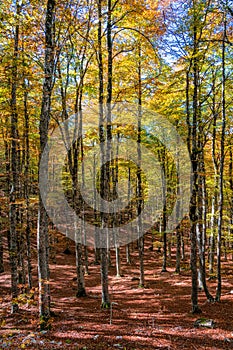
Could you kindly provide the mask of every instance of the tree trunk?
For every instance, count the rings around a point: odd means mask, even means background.
[[[231,249],[232,253],[232,261],[233,259],[233,245],[232,241],[233,233],[233,154],[232,149],[230,146],[229,153],[229,158],[230,156],[229,165],[229,178],[230,196],[230,204],[231,202],[230,209],[230,226],[229,233],[230,237],[229,248]]]
[[[198,182],[197,183],[198,175],[198,154],[197,143],[198,117],[198,60],[197,56],[198,52],[197,25],[197,12],[195,0],[193,1],[194,13],[193,38],[194,47],[193,50],[193,114],[191,130],[191,137],[192,141],[191,146],[191,158],[193,178],[193,184],[190,203],[190,214],[189,212],[191,223],[190,235],[191,241],[191,261],[192,287],[191,295],[192,309],[192,313],[198,313],[201,311],[198,305],[198,284],[197,261],[197,238],[196,233],[198,216],[197,218],[197,204]]]
[[[216,190],[215,192],[215,196],[214,194],[212,198],[211,211],[211,217],[210,228],[211,230],[209,240],[209,273],[212,274],[213,274],[214,268],[214,264],[215,246],[215,221],[216,223],[215,217],[216,199]]]
[[[4,271],[3,253],[4,252],[3,247],[3,241],[2,237],[3,239],[2,232],[2,226],[0,222],[0,273],[3,273]],[[1,208],[0,210],[0,216],[1,214]]]
[[[30,203],[29,196],[29,181],[30,183],[29,177],[30,157],[29,134],[29,125],[28,102],[28,90],[29,86],[27,86],[25,76],[23,72],[24,78],[23,84],[24,96],[24,121],[25,125],[24,129],[25,151],[25,158],[24,181],[24,194],[26,201],[26,226],[25,230],[26,244],[27,250],[26,248],[27,260],[27,275],[28,285],[29,291],[32,287],[32,276],[31,253],[31,239],[30,220],[30,216],[29,207]]]
[[[76,296],[78,297],[82,297],[86,296],[85,284],[83,267],[82,250],[82,245],[79,241],[80,235],[80,233],[79,233],[76,238],[76,261],[77,279],[77,291]]]
[[[141,174],[141,129],[142,107],[142,93],[141,60],[141,45],[139,41],[139,45],[138,58],[139,58],[138,65],[138,127],[137,134],[138,132],[137,139],[137,160],[138,164],[137,171],[137,222],[138,244],[139,255],[140,277],[139,286],[143,288],[145,283],[144,270],[144,238],[142,234],[142,220],[141,215],[143,203],[142,179]]]
[[[18,305],[16,301],[18,294],[18,277],[17,268],[18,263],[17,234],[16,228],[17,220],[17,206],[16,202],[18,191],[18,181],[19,177],[18,170],[18,137],[18,124],[17,101],[17,96],[16,98],[17,88],[18,72],[17,68],[18,62],[19,38],[19,25],[17,24],[15,28],[14,39],[14,52],[12,70],[11,98],[11,155],[10,160],[11,180],[9,212],[10,227],[9,244],[9,249],[11,272],[11,284],[12,302],[11,309],[12,313],[18,312]],[[20,14],[20,7],[17,0],[16,4],[17,12],[17,16],[21,15]]]
[[[103,76],[103,69],[102,46],[102,0],[98,0],[98,55],[99,77],[99,137],[100,143],[101,165],[101,180],[100,178],[101,186],[100,192],[101,198],[105,199],[106,193],[106,186],[105,175],[106,173],[104,163],[105,165],[105,154],[104,143],[105,139],[104,135],[103,114],[103,93],[104,89]],[[101,307],[106,308],[110,307],[110,303],[108,281],[108,252],[106,246],[106,235],[104,234],[100,237],[101,249],[100,247],[101,267],[101,274],[102,296],[102,300]],[[103,209],[104,208],[100,208],[101,216],[101,228],[104,229],[105,227],[105,217]]]
[[[101,276],[102,294],[102,300],[101,307],[104,308],[109,308],[110,306],[109,288],[108,279],[108,252],[106,248],[102,248],[101,246],[100,250],[101,254]]]
[[[106,128],[106,147],[105,151],[106,159],[104,167],[105,167],[105,178],[104,180],[105,198],[108,202],[112,200],[111,185],[111,167],[110,169],[112,150],[112,118],[111,114],[112,114],[112,71],[112,1],[108,0],[107,3],[107,50],[108,54],[107,61],[108,59],[107,68],[107,99],[106,114],[107,112],[106,119],[107,123]],[[110,226],[112,218],[111,215],[105,215],[105,221],[107,224],[106,230],[107,234],[107,238],[108,262],[109,266],[111,266],[111,255],[109,249],[109,242],[110,238],[108,232],[108,227]]]
[[[199,150],[202,148],[200,155],[199,163],[198,182],[198,214],[197,235],[197,239],[199,254],[199,280],[201,285],[201,289],[204,289],[207,299],[211,302],[214,300],[209,291],[206,282],[206,268],[205,264],[206,246],[206,193],[205,172],[204,159],[203,150],[203,145],[200,144],[202,142],[199,142]]]
[[[182,227],[181,234],[181,257],[182,261],[185,261],[185,247],[184,232]]]
[[[215,251],[216,229],[216,217],[217,201],[218,173],[218,164],[216,154],[216,128],[218,112],[216,110],[216,98],[215,100],[216,92],[216,79],[214,71],[212,71],[212,84],[213,96],[212,109],[213,117],[212,148],[211,152],[214,169],[215,176],[214,177],[214,186],[211,207],[211,218],[210,227],[211,229],[209,241],[209,273],[212,274],[214,270],[214,259]]]
[[[84,243],[84,261],[85,275],[89,275],[88,257],[88,253],[86,237],[85,215],[85,203],[83,200],[82,203],[83,218],[81,227],[82,231],[82,235],[84,240],[83,245]],[[81,136],[81,152],[82,166],[81,170],[82,174],[82,186],[81,184],[82,189],[82,193],[84,193],[85,189],[85,173],[84,160],[83,162],[84,157],[83,140]],[[80,101],[80,107],[79,105],[80,113],[80,135],[82,135],[82,112],[81,99]]]
[[[99,217],[98,219],[97,210],[99,209],[97,205],[96,180],[93,176],[93,205],[95,221],[95,263],[96,265],[100,264],[101,257],[100,256],[100,238],[99,231],[97,226]],[[96,154],[94,154],[93,165],[93,174],[96,174]]]
[[[114,230],[115,246],[116,266],[116,276],[119,277],[121,276],[121,260],[119,242],[119,229],[118,224],[119,224],[116,219],[116,215],[115,214],[113,220]],[[114,162],[115,166],[113,167],[112,168],[113,188],[113,199],[117,198],[118,179],[119,175],[118,161],[119,151],[119,139],[120,137],[118,132],[117,135],[117,139],[116,154],[115,156],[116,158]],[[117,213],[119,208],[115,206],[115,212]],[[113,156],[112,154],[112,158],[113,160]]]
[[[180,268],[181,252],[181,238],[180,225],[179,225],[176,230],[176,239],[177,237],[176,244],[176,268],[175,272],[179,274],[180,274]]]
[[[128,220],[129,222],[132,218],[132,208],[130,203],[131,193],[131,169],[129,164],[128,173],[128,191],[127,196],[129,205],[128,212]],[[131,255],[130,248],[130,244],[129,242],[126,246],[126,258],[127,264],[131,264]],[[128,233],[131,234],[131,232]],[[131,229],[131,224],[130,227]]]
[[[54,60],[54,24],[55,4],[55,0],[48,0],[47,5],[45,25],[45,55],[44,74],[43,93],[40,120],[40,160],[48,139],[48,127],[50,119],[51,101],[51,97],[53,86]],[[39,208],[38,217],[37,238],[38,260],[39,295],[39,303],[40,325],[41,329],[47,328],[47,323],[50,317],[50,296],[49,273],[49,253],[48,230],[48,219],[46,211],[43,205],[41,196],[39,196]],[[42,170],[44,176],[47,176],[47,170],[48,164],[45,164]]]
[[[164,150],[162,150],[163,154],[161,158],[162,164],[161,162],[162,179],[164,179],[163,184],[163,190],[162,188],[163,196],[163,203],[164,201],[162,216],[162,223],[163,241],[163,259],[162,272],[166,272],[167,270],[167,231],[166,233],[167,225],[167,215],[166,210],[167,212],[166,193],[166,181],[165,162],[165,157]]]
[[[223,15],[224,17],[223,22],[224,28],[223,28],[222,51],[222,128],[221,132],[220,151],[220,158],[219,181],[219,193],[218,212],[218,216],[217,249],[217,278],[216,301],[220,301],[221,295],[222,284],[221,273],[221,256],[222,234],[222,230],[223,208],[224,201],[223,180],[224,175],[225,145],[225,140],[226,118],[226,112],[225,89],[226,76],[225,65],[225,50],[226,28],[226,14],[225,11]]]

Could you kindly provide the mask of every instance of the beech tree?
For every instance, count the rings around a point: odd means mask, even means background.
[[[220,153],[219,176],[219,188],[218,217],[218,224],[217,247],[217,280],[218,278],[216,293],[216,300],[220,302],[222,286],[221,269],[221,258],[222,236],[222,230],[223,208],[224,199],[223,188],[224,169],[225,151],[225,140],[226,118],[226,102],[225,95],[226,81],[225,58],[225,53],[226,47],[225,49],[226,31],[227,22],[226,15],[226,10],[227,9],[223,8],[223,19],[222,50],[222,54],[221,56],[222,60],[221,65],[222,63],[222,126],[221,130]]]
[[[55,7],[55,0],[47,0],[47,6],[45,24],[45,51],[44,74],[43,93],[40,120],[40,160],[48,139],[48,128],[50,119],[51,107],[51,98],[53,86],[54,70],[55,61],[54,60],[54,41]],[[50,317],[50,289],[49,280],[50,276],[49,271],[49,253],[48,230],[48,217],[41,196],[39,196],[38,228],[37,234],[38,254],[38,265],[39,287],[39,301],[40,323],[42,329],[47,327],[47,323]],[[47,176],[47,164],[44,164],[45,168],[41,170],[43,176]]]
[[[9,251],[11,267],[11,279],[12,287],[11,285],[12,297],[12,313],[18,312],[18,304],[16,300],[18,295],[18,271],[17,256],[18,252],[17,243],[17,232],[16,228],[17,220],[17,202],[19,187],[19,169],[18,164],[19,160],[18,157],[19,147],[18,142],[19,138],[18,129],[17,96],[18,72],[18,61],[17,63],[19,52],[19,23],[16,23],[14,33],[14,50],[12,66],[11,87],[11,155],[10,160],[11,180],[9,212],[10,223],[9,246]],[[20,6],[17,0],[16,5],[16,15],[19,16],[20,14]]]

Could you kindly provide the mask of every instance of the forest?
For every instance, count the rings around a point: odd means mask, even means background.
[[[233,349],[233,126],[233,80],[231,74],[233,63],[233,0],[227,0],[31,0],[2,0],[0,4],[0,277],[0,349],[121,349],[125,350],[180,349]]]

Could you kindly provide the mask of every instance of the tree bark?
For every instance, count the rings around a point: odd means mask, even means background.
[[[210,293],[207,286],[206,281],[206,266],[205,262],[206,248],[206,200],[207,202],[206,195],[205,170],[204,161],[203,149],[203,145],[199,144],[199,149],[202,148],[202,150],[200,154],[198,174],[198,214],[197,235],[197,239],[199,254],[199,277],[201,288],[203,288],[206,295],[208,301],[212,302],[214,299]]]
[[[83,267],[82,250],[82,245],[79,241],[79,237],[77,237],[76,242],[76,261],[77,279],[77,291],[76,296],[78,297],[82,297],[86,296],[85,284]],[[80,236],[80,232],[79,235],[77,236]]]
[[[0,222],[0,273],[3,273],[4,272],[4,268],[3,253],[4,253],[3,246],[3,241],[2,237],[3,239],[2,232],[2,226]],[[0,210],[0,216],[1,214],[1,208]]]
[[[176,230],[176,268],[175,272],[179,274],[180,274],[180,268],[181,252],[181,238],[180,225],[179,225]]]
[[[144,268],[144,238],[142,234],[142,220],[141,215],[143,203],[142,179],[141,174],[141,129],[142,107],[142,93],[141,60],[141,45],[139,41],[138,53],[138,57],[139,61],[138,62],[138,114],[137,147],[137,159],[138,163],[137,172],[137,223],[138,243],[139,257],[140,275],[139,286],[143,288],[145,283]]]
[[[29,124],[28,101],[28,89],[29,87],[26,82],[25,76],[25,72],[23,72],[23,76],[24,82],[23,80],[24,100],[24,129],[25,151],[25,157],[24,180],[24,194],[26,201],[26,226],[25,230],[26,244],[27,250],[26,248],[27,262],[27,271],[28,289],[30,290],[32,287],[32,275],[31,252],[31,237],[30,218],[29,205],[30,207],[29,192],[29,185],[30,181],[29,177],[30,157],[29,133]]]
[[[18,193],[18,181],[19,177],[18,170],[18,137],[18,124],[17,101],[17,93],[18,71],[17,67],[18,63],[19,39],[19,24],[16,24],[14,36],[14,52],[12,70],[11,98],[11,153],[10,162],[11,180],[9,212],[10,227],[9,244],[9,249],[11,272],[11,287],[12,299],[11,312],[14,313],[18,311],[18,305],[16,300],[18,295],[18,274],[17,270],[18,266],[18,262],[17,233],[16,227],[17,221],[17,206],[16,201]],[[17,16],[21,15],[20,14],[20,7],[17,0],[16,5]]]
[[[191,293],[192,311],[194,313],[200,313],[200,309],[198,305],[198,284],[197,261],[197,238],[196,233],[198,216],[197,218],[197,204],[198,182],[197,183],[198,175],[198,156],[197,141],[198,119],[198,60],[197,56],[198,52],[197,25],[197,17],[196,0],[193,0],[194,19],[193,20],[193,114],[191,132],[191,137],[192,141],[191,146],[191,160],[193,177],[192,182],[192,190],[190,204],[190,212],[189,212],[191,223],[190,235],[191,241],[191,259],[192,289]]]
[[[103,120],[103,101],[104,103],[103,94],[104,90],[103,75],[103,68],[102,45],[102,0],[98,0],[98,56],[99,78],[99,139],[100,143],[101,165],[101,186],[100,193],[101,197],[105,199],[106,192],[105,171],[105,154],[104,143],[105,141]],[[101,240],[106,240],[107,237],[103,234],[103,237],[100,237],[101,249],[100,247],[101,267],[101,274],[102,296],[102,300],[101,307],[106,308],[110,307],[110,303],[108,281],[108,252],[106,246],[106,242]],[[100,208],[101,216],[101,228],[104,229],[105,227],[105,216],[102,208]]]
[[[54,34],[55,0],[48,0],[47,5],[45,25],[45,52],[44,75],[43,91],[41,112],[40,119],[40,160],[48,139],[48,127],[50,119],[51,101],[51,97],[53,86],[54,62]],[[39,208],[38,217],[37,238],[38,260],[39,293],[39,303],[40,325],[41,329],[45,329],[47,327],[47,323],[50,317],[50,297],[49,274],[49,253],[48,230],[48,219],[46,211],[43,204],[41,196],[39,196]],[[46,164],[44,169],[42,169],[44,175],[47,176],[47,168],[48,164]]]
[[[223,27],[222,50],[222,128],[221,132],[220,151],[220,158],[219,181],[219,194],[218,211],[217,246],[217,281],[216,298],[215,296],[216,301],[220,301],[221,295],[222,286],[221,269],[221,257],[222,235],[222,228],[223,210],[224,198],[223,183],[224,171],[225,149],[225,140],[226,118],[226,111],[225,88],[226,77],[225,62],[225,50],[226,28],[227,21],[226,18],[226,14],[224,10]]]
[[[229,158],[230,156],[229,163],[229,178],[230,196],[230,204],[231,202],[230,209],[230,227],[229,231],[230,235],[230,243],[229,241],[230,248],[232,252],[232,261],[233,259],[233,243],[231,239],[232,239],[233,235],[233,155],[232,148],[230,148],[229,153]]]

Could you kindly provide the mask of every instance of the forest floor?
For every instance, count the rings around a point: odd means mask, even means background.
[[[127,264],[122,246],[122,277],[118,278],[114,267],[109,269],[109,279],[112,308],[104,310],[100,308],[101,300],[100,267],[94,264],[94,254],[90,250],[89,259],[89,266],[90,274],[85,277],[86,283],[87,297],[75,298],[76,284],[75,253],[72,245],[70,255],[64,254],[64,239],[60,238],[56,246],[56,263],[51,263],[51,303],[54,314],[51,320],[51,330],[40,332],[38,326],[38,289],[34,288],[34,299],[22,294],[20,298],[20,311],[15,315],[10,314],[10,284],[9,263],[5,261],[6,272],[0,274],[0,296],[1,300],[0,319],[0,349],[61,349],[94,350],[120,349],[125,350],[179,349],[196,350],[233,349],[233,261],[223,262],[223,276],[222,298],[220,303],[208,303],[203,292],[199,292],[199,298],[202,315],[192,315],[191,310],[191,283],[188,252],[186,261],[182,262],[182,270],[180,275],[174,273],[175,259],[175,251],[168,265],[167,272],[161,274],[162,256],[157,250],[149,250],[149,238],[147,236],[145,254],[145,275],[146,283],[145,288],[138,288],[138,269],[137,249],[132,254],[132,265]],[[215,323],[215,328],[194,327],[194,322],[199,318],[212,319]],[[33,273],[35,286],[37,277],[36,248],[34,244],[33,261]],[[211,279],[208,283],[211,292],[215,295],[216,279]],[[114,261],[114,252],[111,253]]]

